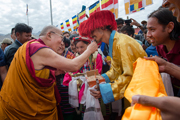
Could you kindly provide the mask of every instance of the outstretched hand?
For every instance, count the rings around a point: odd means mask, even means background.
[[[158,64],[159,68],[159,72],[166,72],[167,61],[166,61],[163,59],[157,56],[153,56],[149,57],[143,57],[148,60],[152,60],[156,62]]]
[[[131,25],[134,25],[138,27],[141,26],[137,21],[132,18],[130,19],[132,20]]]
[[[90,51],[92,53],[93,53],[98,50],[98,46],[96,42],[94,41],[93,41],[88,45],[87,50]]]
[[[180,98],[174,97],[152,97],[141,95],[136,95],[132,97],[132,101],[131,105],[133,106],[136,103],[142,104],[143,105],[155,107],[161,110],[161,112],[162,120],[179,120],[180,116],[179,112],[180,110]]]

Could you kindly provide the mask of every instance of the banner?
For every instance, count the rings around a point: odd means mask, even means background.
[[[86,14],[86,10],[85,10],[81,12],[80,12],[78,16],[79,20],[79,24],[85,20]]]
[[[97,2],[96,2],[89,7],[89,15],[91,16],[94,12],[99,11],[100,11],[100,5],[98,0]]]
[[[116,20],[118,17],[118,9],[119,11],[118,6],[118,0],[114,0],[114,12]]]
[[[72,17],[73,29],[74,30],[76,30],[77,26],[77,16],[76,15]]]
[[[114,13],[116,20],[118,17],[118,0],[101,0],[101,9],[104,10],[109,10],[113,13]]]
[[[62,22],[60,25],[61,26],[61,30],[65,29],[64,28],[64,26]]]
[[[124,0],[125,8],[125,14],[129,14],[139,11],[144,10],[146,6],[153,4],[152,0]]]
[[[114,12],[114,1],[112,0],[101,0],[101,9],[104,10],[110,10],[113,14]]]
[[[70,25],[69,20],[64,21],[66,22],[66,26],[67,26],[69,32],[72,31]]]

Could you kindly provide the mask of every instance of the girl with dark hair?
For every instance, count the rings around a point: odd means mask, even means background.
[[[79,69],[76,73],[78,72],[83,73],[87,73],[85,72],[90,70],[97,69],[98,69],[99,74],[101,74],[102,68],[102,58],[100,54],[97,54],[97,58],[95,59],[91,58],[94,56],[91,55],[87,61],[84,65],[84,66],[81,67],[80,70]],[[76,56],[77,56],[81,55],[87,48],[91,41],[91,40],[85,37],[82,37],[81,36],[73,38],[76,49],[76,53],[77,51]]]
[[[74,73],[86,73],[86,71],[95,70],[93,69],[98,69],[99,74],[101,74],[103,63],[101,55],[99,54],[100,53],[96,54],[96,59],[93,58],[94,55],[91,55],[85,64],[76,72]],[[78,36],[80,37],[77,37],[73,38],[76,49],[76,56],[78,56],[82,54],[87,48],[87,47],[91,41],[89,38]],[[101,109],[102,113],[106,120],[106,118],[110,116],[111,110],[111,104],[109,104],[105,105],[102,100],[103,99],[99,99],[101,105]],[[85,106],[81,104],[79,109],[82,114],[82,118],[83,116],[83,114],[85,110]],[[65,75],[64,82],[67,81],[71,81],[67,78],[70,78],[68,74],[68,73]]]

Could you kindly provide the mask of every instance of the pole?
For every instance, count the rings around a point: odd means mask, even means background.
[[[27,24],[29,25],[28,13],[27,16]]]
[[[50,1],[50,9],[51,21],[51,25],[53,25],[53,21],[52,14],[52,7],[51,0]]]
[[[27,20],[27,24],[29,25],[28,12],[28,3],[26,6],[26,10]]]

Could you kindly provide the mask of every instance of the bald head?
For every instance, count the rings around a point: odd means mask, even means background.
[[[59,31],[61,30],[52,25],[50,25],[45,27],[44,27],[39,36],[45,36],[48,32],[52,31],[57,32],[55,31]]]
[[[45,43],[45,45],[49,47],[56,52],[58,52],[60,50],[61,44],[63,40],[63,35],[61,34],[63,34],[61,30],[55,27],[55,26],[50,25],[45,27],[44,27],[39,36],[41,40]]]

